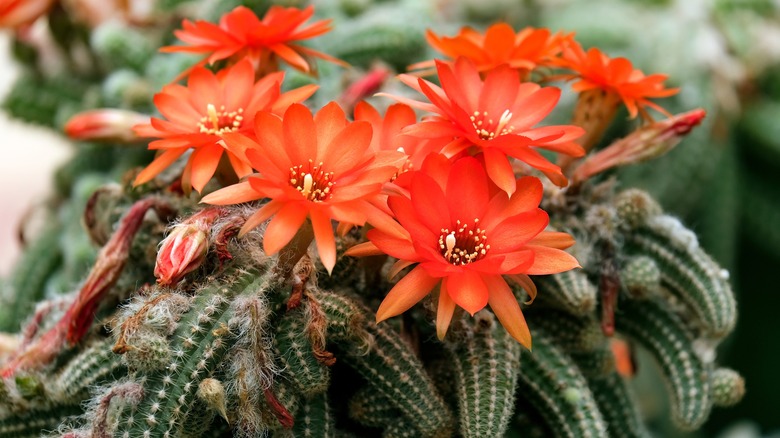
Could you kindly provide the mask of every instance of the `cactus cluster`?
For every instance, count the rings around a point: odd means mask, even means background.
[[[274,121],[258,136],[226,133],[210,176],[202,181],[198,150],[162,166],[147,148],[142,133],[172,124],[159,118],[133,132],[139,114],[164,113],[165,92],[181,97],[184,90],[170,85],[188,74],[215,83],[243,68],[259,73],[286,62],[288,109],[277,114],[270,104],[255,120],[277,120],[286,139],[297,136],[287,119],[310,117],[315,132],[330,134],[354,122],[353,137],[360,137],[376,111],[356,103],[380,90],[405,104],[417,98],[388,76],[434,56],[426,44],[426,26],[452,33],[441,17],[473,25],[501,12],[442,2],[440,11],[413,1],[326,0],[315,2],[317,18],[333,18],[337,29],[300,49],[304,56],[247,54],[248,62],[228,57],[209,62],[185,53],[156,53],[159,47],[182,51],[173,36],[182,16],[215,22],[241,5],[261,18],[277,2],[297,13],[301,2],[232,1],[208,2],[157,0],[146,13],[117,4],[110,20],[88,2],[56,2],[43,9],[51,40],[36,40],[17,28],[14,41],[15,57],[28,71],[5,99],[4,108],[14,117],[65,131],[78,140],[72,159],[56,172],[53,198],[39,209],[47,226],[22,230],[27,246],[0,298],[0,332],[19,332],[0,352],[0,437],[134,438],[235,436],[324,437],[361,436],[410,437],[486,436],[649,437],[656,431],[633,380],[638,349],[655,360],[665,381],[670,416],[681,431],[698,430],[715,407],[735,405],[744,395],[745,383],[736,371],[718,366],[715,349],[736,325],[737,309],[728,274],[701,246],[697,237],[644,190],[626,188],[614,177],[592,169],[641,162],[676,144],[704,115],[688,113],[645,125],[600,151],[555,139],[581,132],[567,125],[548,135],[554,151],[595,150],[577,169],[562,157],[555,166],[544,158],[514,163],[509,173],[527,175],[534,166],[551,180],[510,179],[529,193],[501,197],[494,166],[488,166],[491,204],[532,204],[536,186],[540,200],[521,214],[523,221],[535,214],[547,220],[523,248],[537,257],[484,276],[490,289],[506,288],[530,332],[526,339],[495,300],[472,312],[440,278],[414,277],[408,268],[421,260],[390,262],[376,251],[388,223],[406,225],[401,197],[421,192],[419,183],[403,179],[420,168],[446,172],[451,164],[410,159],[389,171],[382,206],[367,205],[352,223],[336,212],[337,233],[324,236],[314,209],[296,232],[274,223],[286,208],[251,196],[259,184],[239,168],[257,165],[250,140],[274,137]],[[491,249],[483,244],[463,251],[465,228],[441,233],[438,257],[460,269]],[[290,183],[307,201],[328,199],[327,173],[316,181],[290,167]],[[410,277],[432,285],[406,308],[377,315]],[[313,116],[298,103],[316,82],[321,90],[306,104],[316,109],[335,97],[361,120],[320,122],[335,111],[330,103]],[[222,135],[224,117],[241,127],[241,119],[210,102],[197,134]],[[544,7],[528,3],[517,20],[544,19]],[[512,243],[493,240],[493,250],[510,260]],[[405,75],[401,81],[428,92],[437,86]],[[403,132],[410,137],[433,124],[411,121]],[[522,65],[516,73],[529,82],[540,73]],[[579,269],[540,266],[538,260],[565,265],[576,259]],[[495,160],[460,158],[461,169]],[[569,34],[537,34],[573,44]],[[83,113],[105,105],[124,112]],[[620,149],[622,163],[599,154]],[[290,238],[273,249],[274,232]],[[400,219],[376,220],[393,209]],[[333,56],[353,65],[346,74]],[[392,154],[412,147],[393,143]],[[591,94],[588,106],[606,102]],[[226,190],[240,201],[224,202]],[[636,99],[643,118],[645,100]],[[434,105],[413,101],[424,109]]]

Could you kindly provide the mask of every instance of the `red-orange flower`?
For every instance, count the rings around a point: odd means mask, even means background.
[[[263,245],[267,255],[275,254],[291,240],[307,218],[311,223],[322,263],[330,271],[336,262],[336,251],[331,219],[348,224],[362,225],[369,218],[380,223],[389,222],[385,214],[370,201],[380,193],[383,184],[396,172],[400,153],[377,153],[371,150],[372,129],[369,123],[364,121],[349,122],[338,104],[331,102],[314,116],[304,105],[292,104],[282,119],[269,112],[259,112],[255,121],[257,131],[264,133],[256,141],[239,134],[226,135],[225,139],[229,149],[243,155],[259,173],[251,176],[245,181],[204,196],[203,202],[219,205],[236,204],[264,198],[271,198],[242,226],[242,235],[273,216],[264,234]]]
[[[200,20],[194,22],[183,20],[183,30],[174,31],[176,36],[189,46],[169,46],[162,48],[163,52],[188,52],[208,54],[205,62],[212,63],[227,58],[240,59],[247,56],[259,71],[266,72],[278,70],[278,59],[280,58],[298,70],[308,72],[312,69],[306,57],[315,57],[338,63],[342,62],[321,52],[293,43],[318,36],[330,31],[330,20],[321,20],[301,28],[304,22],[311,18],[315,9],[311,6],[302,10],[294,7],[286,8],[279,6],[272,6],[261,20],[248,8],[240,6],[221,17],[219,25]]]
[[[408,75],[399,76],[403,82],[424,94],[432,103],[424,103],[400,97],[389,96],[437,115],[408,128],[403,133],[417,137],[427,139],[440,146],[441,153],[448,157],[453,157],[469,149],[483,153],[488,175],[503,190],[510,194],[515,191],[515,177],[508,156],[516,158],[543,172],[557,185],[565,186],[567,181],[559,167],[549,161],[533,148],[537,147],[573,156],[584,155],[583,149],[573,141],[584,133],[581,128],[569,125],[533,127],[547,116],[557,103],[560,96],[560,89],[553,87],[542,87],[532,82],[521,82],[518,73],[507,66],[501,66],[489,72],[483,81],[475,65],[466,58],[458,58],[453,67],[439,61],[436,62],[441,88],[421,78]]]
[[[578,261],[561,249],[573,244],[569,234],[543,231],[549,223],[548,214],[538,207],[543,191],[541,182],[536,177],[524,177],[517,180],[517,190],[510,196],[491,183],[481,163],[474,157],[464,157],[452,163],[441,155],[431,155],[426,160],[421,171],[414,171],[408,196],[390,195],[388,204],[399,223],[379,224],[367,233],[370,242],[353,248],[347,253],[353,255],[375,254],[377,250],[399,259],[391,270],[391,276],[414,264],[418,264],[392,288],[378,309],[376,317],[378,322],[407,311],[438,285],[439,301],[436,321],[438,337],[443,338],[451,320],[456,304],[473,315],[488,304],[509,333],[520,343],[530,348],[530,334],[519,305],[504,276],[520,283],[534,298],[535,289],[528,275],[553,274],[578,267]]]
[[[30,24],[48,11],[55,1],[53,0],[0,0],[0,27],[5,27],[14,28]]]
[[[519,71],[524,75],[540,66],[550,66],[562,51],[564,46],[572,40],[573,34],[551,33],[549,29],[528,27],[516,33],[511,26],[505,23],[498,23],[489,27],[483,34],[470,27],[463,27],[455,37],[438,36],[429,29],[426,33],[426,39],[431,46],[451,59],[462,57],[469,58],[480,72],[486,72],[505,64]],[[426,61],[410,66],[410,69],[429,68],[434,66],[434,61]]]
[[[663,83],[668,76],[661,74],[654,74],[646,76],[641,70],[635,69],[630,61],[624,57],[611,58],[596,48],[591,48],[586,52],[577,42],[573,42],[564,49],[561,65],[576,72],[572,74],[563,76],[572,79],[579,79],[571,85],[575,91],[580,92],[597,89],[618,96],[626,106],[632,119],[647,106],[667,115],[664,109],[649,100],[651,98],[659,98],[671,96],[679,92],[678,88],[666,89]]]
[[[264,77],[255,83],[254,71],[248,61],[243,61],[216,74],[204,68],[195,68],[190,76],[187,88],[177,84],[168,85],[154,97],[155,104],[160,112],[167,120],[152,118],[150,123],[135,126],[135,132],[142,137],[161,138],[150,143],[148,148],[164,150],[152,163],[137,176],[134,185],[140,185],[152,179],[190,149],[194,149],[182,176],[182,183],[185,188],[194,187],[199,193],[214,174],[223,155],[222,138],[227,133],[236,132],[251,134],[253,130],[251,121],[259,110],[268,110],[281,115],[291,103],[303,101],[318,88],[312,85],[281,93],[282,73],[275,73]],[[233,153],[228,151],[227,156],[236,174],[240,177],[251,173],[251,168]]]

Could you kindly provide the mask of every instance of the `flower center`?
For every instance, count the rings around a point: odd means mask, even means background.
[[[201,118],[198,124],[199,132],[207,134],[219,134],[236,131],[241,128],[243,121],[243,107],[233,111],[227,112],[224,106],[220,106],[219,110],[212,104],[207,104],[207,114]]]
[[[487,239],[485,231],[479,227],[479,219],[474,219],[472,226],[464,224],[459,220],[456,221],[456,229],[452,231],[447,228],[442,228],[440,236],[438,241],[440,252],[445,259],[450,263],[457,266],[463,266],[482,259],[490,249]]]
[[[329,199],[332,194],[332,188],[335,183],[333,180],[334,176],[334,172],[326,172],[322,170],[323,162],[314,165],[312,159],[305,165],[298,165],[290,168],[289,179],[290,185],[295,188],[308,200],[315,202],[320,202]]]
[[[499,136],[511,133],[515,128],[512,126],[507,126],[513,115],[507,108],[502,114],[496,123],[490,116],[487,111],[480,112],[476,111],[469,117],[478,136],[483,140],[491,140]]]

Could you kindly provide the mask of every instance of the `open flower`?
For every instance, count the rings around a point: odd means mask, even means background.
[[[530,348],[531,338],[519,305],[504,276],[519,282],[533,298],[536,291],[528,275],[553,274],[580,266],[572,256],[562,250],[574,242],[569,234],[544,231],[549,221],[547,213],[538,208],[543,192],[541,181],[534,177],[523,177],[517,181],[517,190],[510,196],[492,184],[480,162],[474,157],[464,157],[452,163],[441,155],[432,155],[424,162],[422,171],[414,171],[408,196],[390,195],[388,203],[398,222],[391,225],[379,224],[367,233],[370,242],[351,248],[347,255],[387,254],[399,259],[391,270],[391,276],[414,264],[418,264],[392,288],[378,309],[376,318],[379,322],[406,311],[438,286],[439,298],[436,324],[438,337],[443,339],[457,304],[472,315],[489,304],[501,323],[518,342]]]
[[[577,42],[573,42],[565,48],[561,63],[563,67],[573,70],[574,74],[564,75],[564,77],[577,80],[571,86],[577,92],[586,92],[590,90],[597,90],[603,93],[617,97],[627,108],[632,119],[647,106],[664,114],[669,115],[664,109],[648,99],[672,96],[680,90],[676,88],[669,89],[665,88],[663,83],[668,76],[660,74],[645,75],[641,70],[635,69],[629,60],[621,57],[611,58],[596,48],[591,48],[586,52]]]
[[[262,73],[278,70],[278,58],[299,70],[309,72],[312,68],[306,57],[315,57],[342,64],[342,62],[321,52],[293,43],[318,36],[331,30],[330,20],[320,20],[302,28],[303,23],[313,16],[314,9],[311,5],[303,10],[291,7],[272,6],[261,20],[248,8],[240,6],[221,17],[219,25],[200,20],[194,22],[183,20],[183,30],[174,31],[176,36],[189,46],[169,46],[162,48],[163,52],[187,52],[208,54],[206,62],[211,63],[228,58],[239,59],[246,57],[250,59],[257,70]]]
[[[511,26],[505,23],[498,23],[489,27],[483,34],[470,27],[463,27],[455,37],[438,36],[429,29],[426,33],[426,39],[431,46],[453,60],[462,57],[469,58],[480,72],[486,72],[505,64],[521,72],[523,76],[540,66],[550,66],[562,51],[564,46],[572,40],[573,34],[551,33],[548,29],[527,27],[516,34]],[[434,61],[426,61],[410,66],[410,69],[434,68]]]
[[[299,104],[292,104],[282,119],[269,112],[259,112],[255,121],[257,131],[263,133],[256,141],[239,134],[225,135],[228,149],[242,154],[259,173],[251,176],[247,180],[207,195],[202,202],[218,205],[236,204],[264,198],[271,198],[242,226],[241,235],[273,216],[264,234],[263,245],[267,254],[272,255],[288,244],[306,220],[310,220],[321,261],[330,273],[336,261],[336,250],[331,219],[348,224],[363,225],[369,217],[383,224],[382,218],[385,214],[373,204],[373,198],[379,195],[383,184],[396,172],[400,154],[396,152],[377,153],[371,150],[372,126],[366,121],[349,122],[339,105],[331,102],[313,116],[309,109]]]
[[[182,176],[182,184],[186,190],[193,186],[199,193],[216,171],[225,150],[222,144],[223,135],[230,133],[253,134],[251,121],[259,110],[268,110],[281,115],[290,104],[303,101],[315,92],[317,86],[311,85],[281,93],[282,73],[274,73],[255,82],[253,68],[247,60],[214,74],[205,68],[196,68],[190,76],[187,87],[176,84],[168,85],[154,97],[155,105],[166,120],[152,118],[150,123],[135,126],[135,132],[142,137],[160,138],[150,143],[148,148],[163,150],[161,154],[137,176],[133,185],[139,185],[149,181],[189,150],[194,149]],[[236,174],[241,177],[251,173],[251,168],[233,153],[228,151],[226,155]]]
[[[424,103],[401,97],[389,96],[415,107],[437,114],[406,129],[404,133],[415,137],[427,139],[440,146],[441,153],[448,157],[453,157],[471,148],[475,152],[483,152],[488,175],[500,188],[510,194],[515,191],[515,176],[507,156],[513,157],[543,172],[557,185],[565,186],[567,181],[559,167],[549,161],[533,148],[537,147],[568,155],[579,156],[584,154],[582,148],[573,141],[584,132],[581,128],[569,125],[533,127],[550,113],[559,100],[560,90],[554,87],[541,87],[535,83],[521,82],[518,73],[507,66],[501,66],[489,72],[483,82],[475,65],[467,58],[458,58],[453,67],[440,61],[436,62],[441,88],[421,78],[408,75],[399,76],[403,82],[424,94],[432,103]]]

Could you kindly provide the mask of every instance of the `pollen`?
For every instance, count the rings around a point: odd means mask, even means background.
[[[497,122],[493,120],[487,111],[480,112],[476,111],[470,116],[470,120],[475,131],[482,140],[491,140],[500,136],[512,133],[515,128],[509,124],[513,115],[507,108],[501,115]]]
[[[206,110],[206,115],[199,120],[198,127],[200,133],[211,134],[220,134],[228,132],[233,132],[239,130],[242,126],[244,118],[243,115],[243,108],[239,108],[234,111],[227,111],[224,105],[220,106],[219,110],[212,104],[208,104]]]
[[[463,266],[482,259],[490,249],[485,231],[479,227],[479,219],[476,217],[471,225],[457,220],[453,231],[448,228],[442,228],[438,242],[440,251],[443,257],[450,263],[456,266]]]
[[[325,172],[323,169],[323,163],[314,164],[312,159],[306,165],[298,165],[290,168],[289,177],[289,181],[290,185],[300,192],[305,199],[315,202],[320,202],[328,200],[332,195],[333,186],[335,185],[333,172]]]

